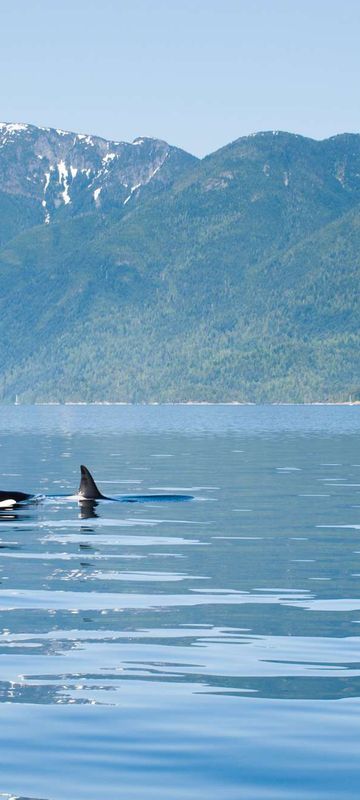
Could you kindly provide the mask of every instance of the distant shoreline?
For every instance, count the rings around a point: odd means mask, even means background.
[[[221,401],[217,402],[205,401],[145,402],[136,403],[121,401],[93,401],[89,402],[79,401],[65,401],[63,402],[57,401],[26,403],[2,404],[5,405],[11,405],[26,406],[30,405],[37,406],[135,406],[142,406],[144,407],[157,406],[251,406],[255,407],[262,406],[356,406],[360,405],[360,399],[353,401],[324,401],[302,402],[293,402],[279,401],[259,403],[234,401]]]

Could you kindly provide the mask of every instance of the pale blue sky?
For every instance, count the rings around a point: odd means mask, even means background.
[[[1,97],[0,120],[29,122],[130,141],[140,135],[159,137],[199,155],[210,152],[242,135],[259,130],[282,129],[320,138],[344,131],[360,132],[360,4],[358,0],[206,0],[11,0],[0,3],[1,39],[0,55]]]

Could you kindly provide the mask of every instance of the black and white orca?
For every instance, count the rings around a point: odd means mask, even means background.
[[[171,494],[155,495],[123,495],[116,497],[107,497],[100,492],[91,474],[85,465],[81,465],[81,478],[78,493],[74,495],[68,496],[68,500],[77,500],[80,504],[102,500],[117,502],[137,503],[168,501],[186,501],[194,498],[190,495]],[[10,491],[0,491],[0,510],[5,509],[12,508],[20,504],[38,502],[46,498],[42,495],[38,495],[8,490]],[[51,499],[55,499],[60,496],[51,495]],[[64,500],[66,496],[61,496]]]
[[[16,491],[0,491],[0,508],[11,508],[20,503],[24,502],[29,501],[35,497],[34,495]]]

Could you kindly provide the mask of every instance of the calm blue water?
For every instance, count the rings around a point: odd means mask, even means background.
[[[0,796],[60,800],[329,800],[360,797],[360,407],[130,407],[0,407],[0,487],[49,494],[73,492],[78,486],[80,462],[88,465],[105,494],[172,492],[191,493],[196,498],[188,503],[149,505],[99,504],[91,517],[69,500],[49,501],[13,512],[0,511]]]

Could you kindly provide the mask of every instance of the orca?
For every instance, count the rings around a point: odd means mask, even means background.
[[[17,491],[0,491],[0,508],[11,508],[20,503],[33,499],[34,495],[29,494]]]
[[[167,501],[185,501],[194,498],[190,495],[171,494],[155,495],[124,495],[117,497],[108,497],[103,495],[99,490],[90,472],[86,466],[81,465],[81,479],[77,498],[80,502],[85,501],[89,501],[104,500],[116,502],[137,503]]]
[[[78,494],[69,496],[59,495],[55,495],[47,496],[51,499],[62,498],[62,499],[77,500],[80,504],[89,503],[93,504],[97,501],[102,500],[117,502],[136,503],[167,501],[183,501],[193,499],[191,495],[170,494],[156,495],[124,495],[116,497],[107,497],[100,492],[90,472],[86,466],[81,465],[80,469],[81,473],[80,485],[78,490]],[[43,495],[38,495],[16,491],[0,491],[0,509],[11,509],[20,504],[39,502],[47,497]]]
[[[78,500],[86,500],[109,499],[100,493],[90,472],[85,465],[81,465],[80,468],[81,473],[81,477],[80,484],[78,492]]]

